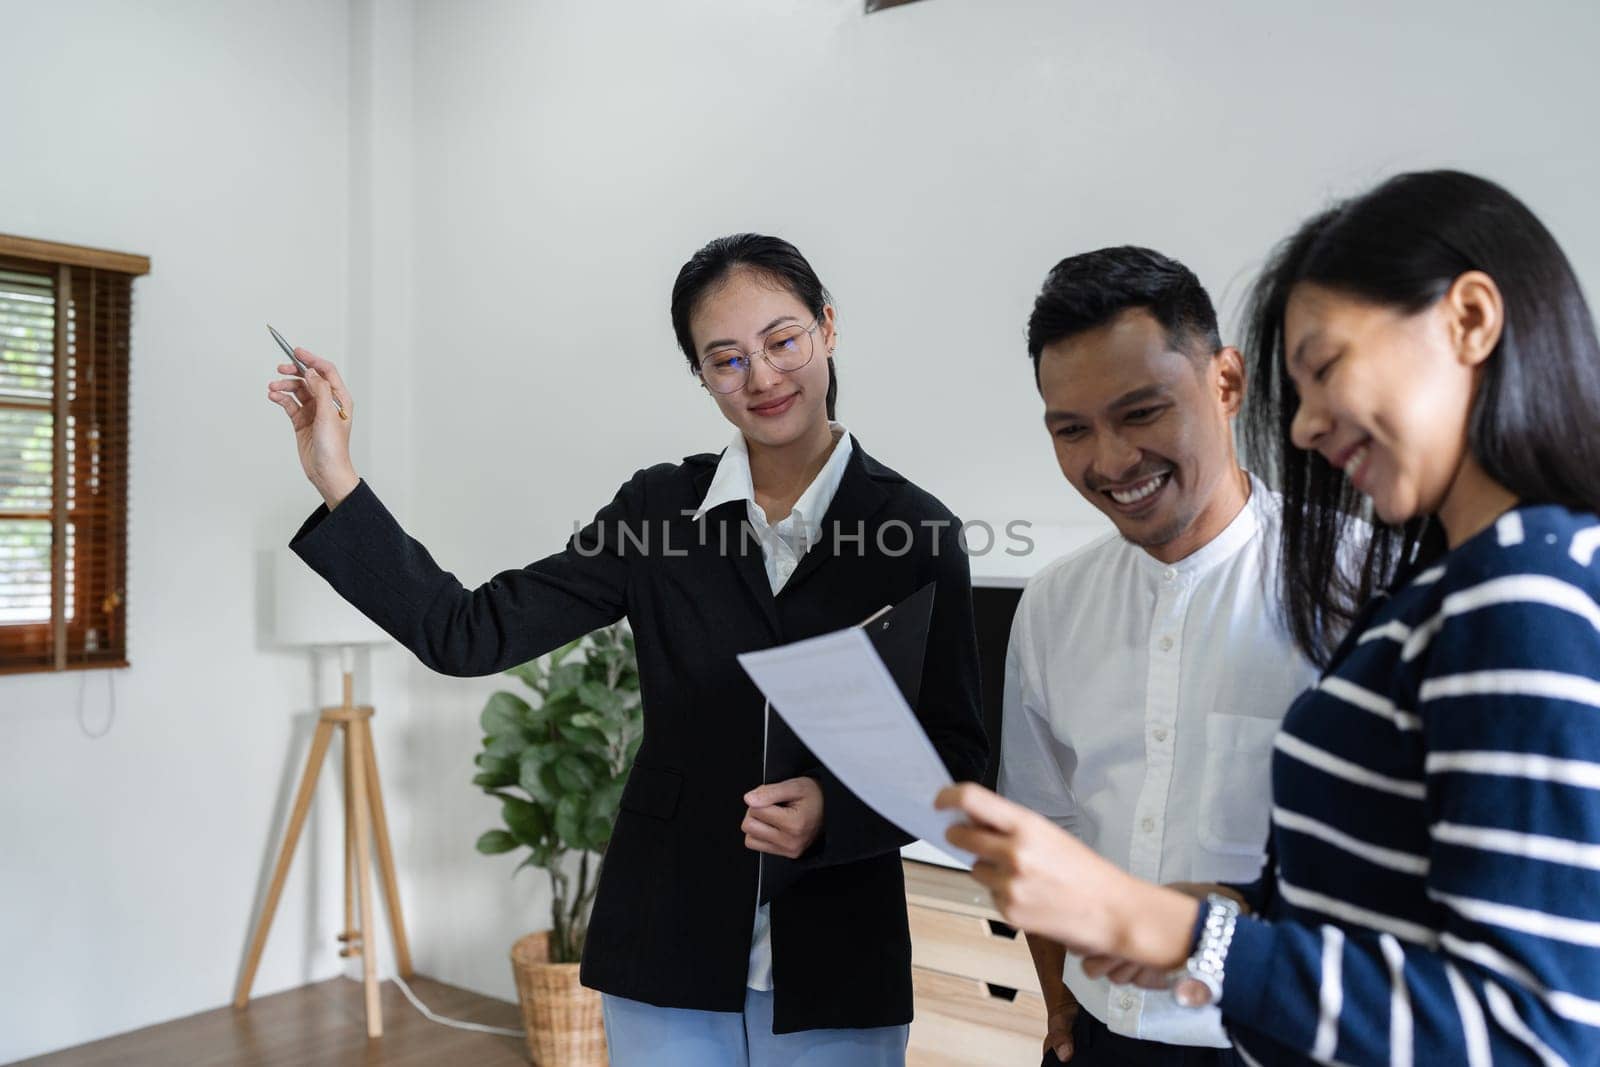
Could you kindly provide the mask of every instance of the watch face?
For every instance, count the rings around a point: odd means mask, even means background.
[[[1181,1005],[1190,1008],[1206,1007],[1213,1001],[1213,992],[1202,980],[1191,976],[1186,976],[1178,981],[1173,988],[1174,999]]]

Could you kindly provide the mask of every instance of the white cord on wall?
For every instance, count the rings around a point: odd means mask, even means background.
[[[116,702],[115,677],[113,670],[107,669],[100,672],[105,674],[108,684],[108,709],[103,727],[97,730],[90,729],[85,714],[86,697],[91,675],[96,672],[88,670],[81,671],[80,686],[77,703],[77,719],[79,727],[84,736],[92,740],[101,739],[109,733],[115,720],[117,711]]]
[[[526,1036],[522,1029],[511,1029],[449,1019],[438,1015],[424,1005],[400,976],[395,974],[393,980],[413,1006],[426,1018],[433,1022],[462,1030],[522,1038]]]

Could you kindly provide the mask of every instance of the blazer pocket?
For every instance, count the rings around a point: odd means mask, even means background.
[[[672,818],[677,808],[682,782],[681,772],[635,763],[623,791],[619,806],[624,810],[665,821]]]

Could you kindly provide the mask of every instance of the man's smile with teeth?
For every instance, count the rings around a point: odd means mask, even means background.
[[[1158,490],[1170,476],[1170,472],[1163,472],[1123,490],[1107,490],[1108,494],[1118,503],[1125,505],[1135,503],[1148,497]]]

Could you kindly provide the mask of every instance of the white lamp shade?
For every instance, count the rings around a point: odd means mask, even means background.
[[[343,646],[387,643],[392,640],[385,632],[350,605],[329,586],[326,581],[286,547],[277,551],[273,559],[274,583],[274,639],[277,644],[288,646]]]

